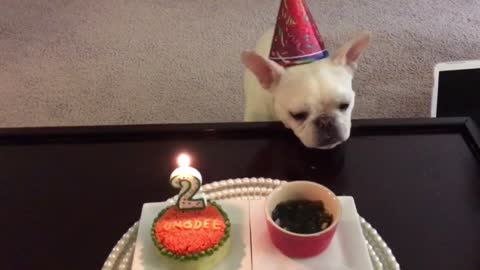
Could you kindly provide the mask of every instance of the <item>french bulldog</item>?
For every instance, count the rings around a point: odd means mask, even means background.
[[[244,121],[281,121],[287,128],[291,129],[304,145],[309,148],[330,149],[346,141],[350,137],[351,117],[355,99],[355,93],[352,88],[352,82],[359,58],[370,42],[371,34],[366,31],[342,46],[329,57],[306,64],[285,68],[268,58],[274,29],[270,29],[258,41],[255,51],[244,51],[241,56],[241,60],[246,68],[244,78],[245,106]]]

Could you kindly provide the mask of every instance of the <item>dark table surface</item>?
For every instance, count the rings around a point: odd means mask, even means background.
[[[143,202],[163,201],[177,192],[169,186],[168,177],[175,166],[174,157],[181,151],[188,151],[194,158],[194,166],[202,172],[205,182],[238,177],[268,177],[288,180],[307,179],[321,183],[331,188],[336,194],[354,196],[359,213],[375,227],[390,247],[403,269],[480,269],[480,178],[478,129],[466,119],[374,120],[355,121],[352,138],[345,144],[331,151],[306,150],[291,133],[276,123],[246,124],[212,124],[64,128],[0,129],[0,240],[0,269],[100,269],[112,248],[122,235],[139,217]]]

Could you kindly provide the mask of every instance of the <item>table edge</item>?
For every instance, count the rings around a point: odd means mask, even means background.
[[[279,122],[221,122],[219,123],[180,123],[158,124],[123,125],[74,126],[46,127],[26,127],[0,128],[0,145],[58,142],[78,142],[78,140],[89,140],[108,142],[114,137],[118,140],[143,139],[155,139],[174,136],[179,137],[183,136],[189,139],[207,138],[209,137],[216,138],[220,136],[239,137],[250,134],[269,136],[273,133],[283,136],[295,136]],[[479,162],[480,160],[480,130],[477,124],[469,117],[454,117],[452,118],[412,118],[356,119],[352,120],[352,137],[369,136],[424,134],[456,133],[461,134]]]
[[[111,125],[58,126],[18,127],[6,127],[0,128],[0,139],[11,137],[36,136],[46,136],[93,135],[110,134],[114,135],[158,133],[179,132],[202,132],[206,133],[219,132],[232,132],[257,130],[286,131],[283,125],[279,122],[224,122],[210,123],[206,122],[204,123],[176,123],[154,124]],[[428,130],[435,131],[458,129],[463,127],[465,123],[470,121],[470,118],[458,117],[453,118],[402,118],[356,119],[352,120],[352,132],[380,130],[385,131],[392,129],[393,131],[410,130],[414,129],[428,132]]]

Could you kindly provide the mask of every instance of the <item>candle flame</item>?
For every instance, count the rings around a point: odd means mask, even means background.
[[[183,153],[179,155],[177,159],[177,162],[180,167],[186,167],[190,165],[191,160],[190,156],[184,153]]]

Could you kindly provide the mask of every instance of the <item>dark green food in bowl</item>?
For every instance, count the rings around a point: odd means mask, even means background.
[[[300,200],[289,200],[278,204],[272,212],[272,220],[280,227],[290,232],[302,234],[311,234],[320,232],[330,226],[333,221],[333,216],[327,212],[322,201]]]

